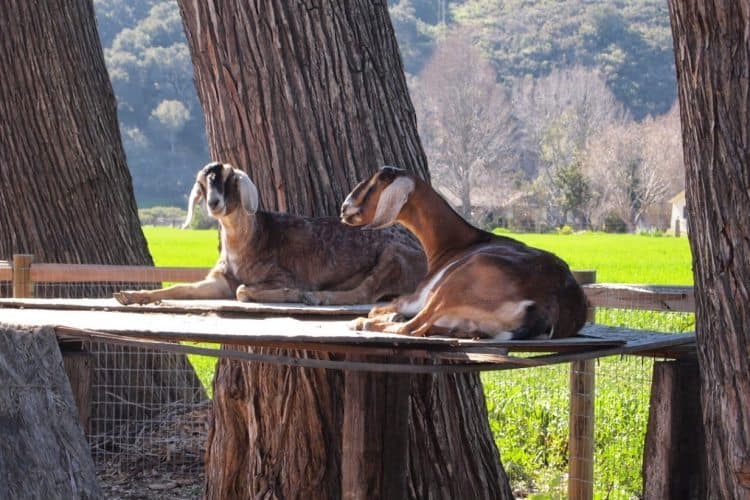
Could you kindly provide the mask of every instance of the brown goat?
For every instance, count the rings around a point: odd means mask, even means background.
[[[349,194],[342,206],[341,219],[349,225],[381,229],[397,222],[408,228],[420,241],[428,258],[428,274],[414,293],[398,298],[386,306],[373,308],[368,318],[359,318],[353,323],[353,328],[421,336],[440,333],[458,336],[479,336],[512,339],[566,337],[575,335],[585,323],[587,304],[585,297],[566,263],[549,252],[531,247],[513,239],[483,231],[468,224],[424,181],[394,167],[384,167],[369,179],[362,182]],[[394,319],[412,318],[404,323]]]
[[[148,303],[166,299],[237,299],[243,301],[276,302],[304,302],[310,304],[349,304],[372,303],[379,299],[412,292],[427,271],[425,257],[418,243],[404,231],[364,231],[341,224],[337,217],[311,218],[258,210],[258,193],[256,187],[245,173],[226,164],[212,163],[200,170],[190,196],[186,227],[190,222],[194,208],[204,198],[210,214],[220,222],[221,251],[218,261],[204,280],[195,283],[178,285],[158,290],[123,291],[115,294],[115,298],[123,304]]]

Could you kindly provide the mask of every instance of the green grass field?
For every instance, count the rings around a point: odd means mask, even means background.
[[[536,499],[565,498],[567,462],[567,431],[568,365],[485,373],[483,379],[491,426],[505,467],[514,486]],[[641,497],[641,468],[643,440],[648,413],[651,362],[640,358],[609,358],[598,361],[596,388],[595,498],[626,499]],[[596,269],[598,282],[692,285],[691,257],[687,239],[638,235],[617,235],[587,232],[567,235],[503,233],[532,245],[552,251],[567,261],[573,269]],[[156,265],[210,267],[216,262],[218,239],[216,230],[197,231],[168,228],[145,227],[144,231]],[[597,312],[597,322],[672,332],[683,332],[693,329],[693,314],[608,310]],[[209,390],[215,362],[214,358],[190,357],[197,372]]]

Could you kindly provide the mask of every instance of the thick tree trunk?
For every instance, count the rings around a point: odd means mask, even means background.
[[[44,328],[33,331],[16,330],[0,324],[0,379],[2,383],[0,390],[0,499],[92,499],[101,497],[89,448],[78,420],[74,398],[63,367],[63,363],[54,330]]]
[[[321,2],[313,6],[306,2],[276,0],[257,2],[179,0],[194,64],[198,94],[205,111],[210,150],[215,160],[230,162],[248,172],[260,187],[261,202],[266,208],[313,215],[336,215],[345,196],[356,183],[384,164],[400,165],[427,178],[427,169],[386,2]],[[341,494],[342,374],[274,368],[222,360],[217,371],[214,415],[207,459],[207,493],[210,498],[275,495],[296,498],[338,498]],[[411,397],[408,488],[410,496],[432,498],[512,498],[489,427],[479,376],[463,376],[417,377]]]
[[[703,412],[709,473],[705,498],[747,498],[750,494],[750,361],[748,357],[750,342],[750,179],[750,102],[748,98],[750,65],[750,1],[718,2],[703,0],[669,0],[674,40],[686,168],[686,190],[690,244],[693,254],[696,294],[696,323]]]
[[[152,264],[151,258],[139,223],[132,186],[118,128],[115,99],[105,66],[91,2],[86,0],[67,1],[57,0],[33,3],[23,0],[7,0],[0,11],[0,117],[0,222],[0,259],[11,259],[13,253],[32,253],[39,262],[126,264]]]
[[[361,0],[351,2],[327,1],[315,6],[299,0],[278,0],[243,2],[237,0],[197,2],[179,0],[192,55],[198,93],[205,114],[210,151],[215,160],[231,163],[247,172],[258,186],[263,208],[313,216],[337,215],[341,203],[351,188],[381,165],[395,163],[428,177],[426,159],[418,138],[415,114],[410,100],[386,3]]]
[[[11,259],[14,253],[32,253],[38,262],[125,264],[144,265],[152,262],[139,222],[131,181],[119,132],[114,94],[107,74],[91,0],[52,0],[41,2],[7,0],[0,10],[0,186],[0,259]],[[115,354],[100,354],[98,363],[111,371],[96,370],[94,401],[112,400],[107,411],[100,404],[94,407],[93,417],[109,424],[117,417],[128,418],[144,412],[127,401],[149,402],[157,406],[178,397],[159,374],[178,368],[187,375],[181,382],[195,388],[198,395],[202,394],[200,383],[184,356],[165,355],[160,357],[130,356],[130,348],[119,348]],[[89,287],[76,286],[67,288],[51,287],[45,295],[70,296],[111,294],[111,286]],[[124,387],[122,368],[154,386]]]

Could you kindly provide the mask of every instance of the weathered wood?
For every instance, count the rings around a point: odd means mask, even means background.
[[[58,283],[79,282],[145,283],[178,282],[192,282],[202,280],[207,274],[210,268],[165,267],[76,264],[36,263],[31,268],[31,280],[35,282],[54,282]]]
[[[583,287],[584,291],[592,306],[596,307],[651,310],[658,311],[693,312],[695,308],[695,302],[692,287],[616,284],[590,284]]]
[[[342,498],[350,500],[406,498],[408,460],[407,454],[409,412],[410,376],[403,375],[347,371],[344,377],[344,419],[342,444]],[[366,361],[360,357],[354,360]]]
[[[593,498],[594,420],[594,410],[595,396],[594,392],[595,378],[595,359],[582,360],[571,363],[570,375],[569,464],[568,497],[574,500],[585,500]]]
[[[27,254],[15,254],[13,257],[13,298],[24,298],[33,297],[34,288],[30,275],[30,271],[33,260],[33,255]]]
[[[748,142],[750,135],[750,101],[748,97],[750,66],[750,1],[668,0],[673,36],[686,175],[686,195],[688,228],[696,290],[696,325],[707,461],[710,468],[702,498],[750,498],[750,345],[750,169]]]
[[[89,435],[89,421],[91,413],[92,390],[93,368],[95,361],[95,357],[89,353],[81,351],[62,350],[62,356],[64,369],[69,381],[73,395],[80,422],[85,434]]]
[[[666,334],[592,324],[585,326],[578,337],[548,340],[461,339],[439,336],[417,337],[386,333],[353,331],[348,326],[348,322],[323,316],[313,320],[279,316],[243,317],[232,316],[128,313],[107,311],[48,310],[28,307],[24,308],[0,308],[3,318],[18,324],[33,326],[47,324],[85,330],[93,330],[154,339],[205,342],[220,342],[238,345],[305,343],[314,348],[314,344],[347,344],[378,347],[391,347],[398,346],[426,348],[432,346],[486,348],[506,348],[516,351],[582,351],[599,348],[620,349],[611,353],[636,352],[656,343],[663,347],[688,343],[692,337],[680,334]]]
[[[63,363],[53,330],[49,328],[26,331],[0,325],[0,449],[0,499],[34,498],[45,499],[88,499],[101,498],[89,449],[77,417],[73,395],[63,368]]]
[[[13,268],[11,263],[7,261],[0,260],[0,281],[12,281],[13,273]]]
[[[645,500],[672,499],[676,500],[699,499],[704,488],[706,463],[703,428],[699,395],[699,374],[697,359],[690,360],[659,362],[654,363],[648,421],[643,460],[643,491]]]
[[[593,498],[594,406],[595,362],[592,358],[572,362],[570,368],[570,375],[569,388],[570,392],[569,411],[569,455],[568,498],[575,500],[588,500]],[[578,282],[583,285],[588,285],[596,282],[596,271],[591,271],[574,273]],[[587,312],[587,321],[591,322],[595,320],[595,308],[591,306]]]

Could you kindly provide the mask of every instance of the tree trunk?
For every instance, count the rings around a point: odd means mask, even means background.
[[[63,368],[63,362],[54,331],[48,327],[31,331],[12,329],[0,324],[0,420],[0,499],[36,498],[69,500],[101,498],[89,449],[78,419],[73,395]]]
[[[263,208],[313,216],[338,215],[341,202],[353,186],[383,164],[397,163],[428,178],[426,159],[417,135],[415,113],[410,100],[396,41],[385,3],[360,0],[352,2],[321,2],[317,9],[305,2],[274,0],[259,2],[222,1],[194,2],[183,0],[179,2],[194,63],[196,86],[206,118],[209,146],[213,158],[246,170],[258,187]]]
[[[696,325],[707,460],[710,468],[704,498],[747,498],[750,494],[750,361],[747,356],[750,343],[750,205],[750,104],[748,97],[750,62],[750,1],[720,2],[701,0],[669,0],[674,43],[686,168],[686,191],[690,243],[693,255],[696,295]]]
[[[152,262],[139,222],[132,186],[118,127],[115,99],[105,66],[91,0],[79,0],[32,2],[25,0],[7,0],[0,11],[0,184],[0,259],[11,259],[14,253],[32,253],[38,262],[146,265]],[[167,387],[160,387],[160,374],[178,368],[188,374],[182,382],[196,389],[196,395],[202,394],[200,383],[184,356],[164,355],[149,360],[144,356],[129,356],[130,348],[118,348],[116,353],[99,355],[98,363],[111,371],[96,370],[94,400],[103,404],[94,407],[93,416],[110,425],[116,417],[127,418],[142,410],[127,401],[168,402],[179,396]],[[111,294],[112,286],[77,287],[50,287],[46,293],[58,296]],[[158,385],[135,388],[123,387],[121,368]],[[112,401],[106,413],[103,402],[110,397]]]
[[[66,1],[58,0],[34,3],[23,0],[7,0],[0,11],[0,75],[0,160],[0,182],[3,186],[0,195],[0,259],[11,259],[13,253],[31,253],[40,262],[127,264],[152,264],[151,258],[139,223],[130,175],[128,171],[117,122],[116,103],[105,66],[91,2],[86,0]]]
[[[319,216],[337,214],[342,200],[354,185],[384,164],[400,165],[428,178],[425,156],[422,149],[386,2],[321,2],[314,7],[299,1],[240,2],[179,0],[193,61],[198,94],[205,112],[211,156],[247,171],[259,186],[263,206],[272,209]],[[213,422],[207,457],[207,495],[211,498],[253,497],[336,498],[341,496],[342,377],[340,373],[221,361],[217,372]],[[408,496],[429,498],[512,498],[488,424],[482,388],[478,375],[417,377],[411,397]]]

